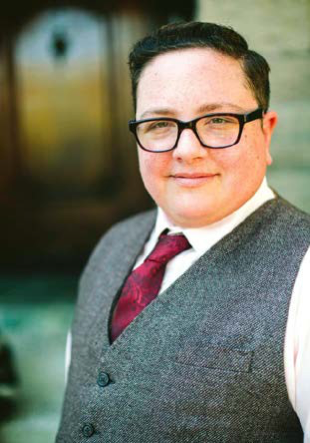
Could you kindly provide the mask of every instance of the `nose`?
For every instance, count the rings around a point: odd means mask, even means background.
[[[172,152],[175,159],[182,160],[187,162],[191,162],[196,160],[200,158],[203,158],[207,156],[207,148],[203,147],[200,142],[198,138],[192,129],[184,129],[181,134],[176,147]]]

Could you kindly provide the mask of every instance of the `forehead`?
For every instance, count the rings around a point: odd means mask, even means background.
[[[197,108],[212,103],[231,103],[241,107],[253,106],[256,102],[252,92],[249,88],[240,61],[208,48],[191,48],[172,51],[155,57],[142,71],[137,90],[137,115],[141,114],[150,107],[164,106],[179,109],[188,109],[196,104]]]

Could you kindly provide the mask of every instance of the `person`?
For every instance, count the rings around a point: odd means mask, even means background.
[[[284,443],[310,442],[310,327],[308,318],[310,277],[310,217],[287,202],[267,185],[266,168],[271,164],[270,143],[278,115],[269,109],[269,67],[264,57],[249,49],[245,39],[231,28],[211,23],[190,22],[166,25],[135,44],[129,58],[136,119],[128,124],[136,139],[140,170],[144,185],[158,208],[116,224],[102,238],[91,257],[80,281],[79,294],[72,330],[72,352],[61,422],[56,441],[62,443],[87,441],[113,443],[193,442]]]

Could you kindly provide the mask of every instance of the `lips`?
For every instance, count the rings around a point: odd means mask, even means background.
[[[193,179],[198,178],[213,177],[218,174],[212,173],[205,173],[201,172],[191,173],[185,172],[182,172],[178,173],[172,174],[173,177],[178,178],[184,178]]]
[[[179,173],[173,174],[170,176],[178,185],[186,187],[193,187],[200,186],[209,182],[213,181],[219,174],[215,173],[209,173],[199,172],[191,173],[185,172],[181,172]]]

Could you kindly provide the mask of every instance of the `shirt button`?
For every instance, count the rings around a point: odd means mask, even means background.
[[[101,387],[105,387],[110,381],[109,375],[103,371],[100,371],[98,375],[97,382],[97,384]]]
[[[89,423],[87,424],[85,424],[82,429],[82,434],[83,432],[84,437],[88,437],[88,438],[92,436],[93,435],[95,431],[93,425]]]

